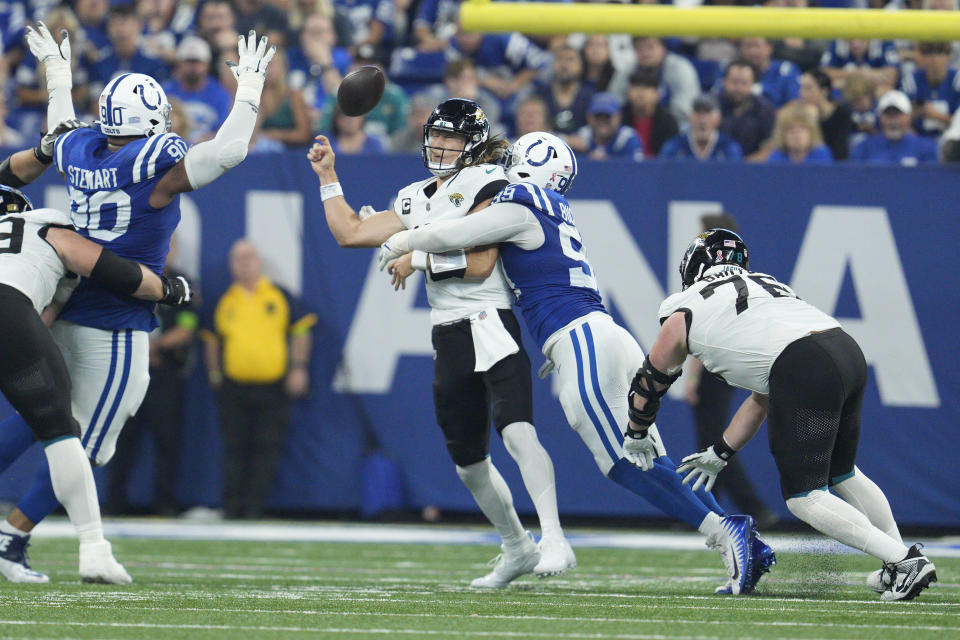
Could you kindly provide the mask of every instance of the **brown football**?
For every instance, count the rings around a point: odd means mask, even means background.
[[[345,115],[353,117],[365,114],[375,107],[383,96],[386,81],[383,72],[375,66],[362,66],[345,76],[338,87],[337,99],[340,109]]]

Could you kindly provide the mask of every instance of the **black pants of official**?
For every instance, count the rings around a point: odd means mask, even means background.
[[[731,406],[735,389],[716,376],[704,370],[697,388],[699,402],[693,408],[698,446],[701,450],[717,442],[729,424]],[[758,496],[742,462],[734,456],[727,464],[722,473],[718,475],[713,490],[715,494],[723,493],[729,496],[738,508],[738,512],[758,516],[770,510]]]
[[[466,466],[481,461],[488,455],[491,418],[498,433],[511,424],[517,422],[533,422],[532,387],[529,357],[523,348],[520,326],[512,311],[500,309],[499,314],[502,322],[519,347],[519,351],[499,361],[486,372],[475,372],[476,357],[469,320],[433,327],[432,338],[435,356],[434,403],[438,422],[444,435],[449,454],[457,466]]]
[[[224,447],[223,461],[224,475],[223,499],[225,516],[229,518],[258,518],[262,515],[266,498],[273,484],[276,469],[288,429],[289,404],[282,381],[270,384],[244,384],[225,379],[217,396]]]
[[[64,360],[51,335],[26,295],[8,285],[0,284],[0,391],[17,412],[24,418],[38,440],[43,441],[65,436],[80,436],[79,425],[72,415],[71,400],[71,382]]]
[[[846,479],[853,471],[859,438],[862,406],[867,377],[867,368],[864,356],[856,341],[840,328],[806,336],[788,345],[772,365],[770,376],[770,405],[768,413],[768,430],[771,449],[781,477],[781,487],[785,498],[824,488]]]
[[[161,366],[150,370],[150,383],[146,394],[136,414],[127,421],[123,431],[124,437],[118,441],[117,449],[110,465],[110,509],[117,514],[128,510],[126,487],[131,470],[146,439],[152,436],[154,444],[154,495],[152,511],[164,515],[173,515],[178,509],[177,489],[179,478],[179,463],[183,429],[183,401],[185,394],[185,381],[177,368]]]

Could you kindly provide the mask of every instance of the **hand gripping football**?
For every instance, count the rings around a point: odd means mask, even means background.
[[[337,99],[340,109],[345,115],[353,117],[365,114],[375,107],[382,97],[385,89],[385,77],[382,71],[374,66],[362,66],[345,76],[341,82],[337,94]]]

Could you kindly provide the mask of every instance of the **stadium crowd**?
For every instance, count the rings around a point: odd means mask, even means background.
[[[45,129],[46,94],[35,61],[23,44],[24,27],[31,21],[44,20],[54,33],[68,29],[74,52],[74,101],[89,108],[84,117],[93,120],[98,94],[111,78],[124,71],[143,72],[161,80],[174,106],[174,130],[192,143],[209,139],[225,119],[233,100],[224,62],[236,56],[237,34],[253,29],[267,33],[282,49],[269,72],[252,152],[307,146],[316,131],[328,134],[337,153],[420,152],[422,125],[434,104],[453,96],[474,99],[483,107],[496,132],[510,137],[541,129],[563,135],[575,150],[594,159],[636,161],[664,158],[803,164],[848,161],[910,165],[960,159],[960,48],[954,43],[743,38],[739,40],[634,38],[626,35],[533,37],[519,33],[482,35],[462,32],[458,24],[459,0],[137,0],[126,3],[116,0],[0,1],[0,34],[4,53],[0,62],[0,146],[20,147]],[[390,80],[382,102],[366,116],[350,119],[337,111],[335,93],[342,76],[367,63],[382,67]],[[894,1],[885,8],[911,10],[957,10],[957,0]],[[863,0],[821,0],[820,7],[866,6]],[[808,0],[772,0],[771,6],[808,7]]]

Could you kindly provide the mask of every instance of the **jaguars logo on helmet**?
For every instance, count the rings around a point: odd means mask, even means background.
[[[442,177],[454,173],[464,167],[473,165],[480,156],[483,145],[489,138],[489,122],[479,105],[474,101],[456,98],[448,100],[437,106],[428,118],[423,128],[422,160],[424,164],[435,176]],[[432,139],[435,133],[440,131],[454,134],[464,139],[464,147],[462,151],[455,151],[432,145]],[[439,151],[439,157],[435,162],[434,151]]]
[[[685,289],[701,278],[706,270],[713,266],[720,265],[732,265],[741,267],[745,269],[749,269],[749,252],[742,238],[736,233],[727,229],[710,229],[697,235],[688,247],[681,262],[679,270],[682,280],[682,288]]]
[[[0,215],[11,213],[18,213],[34,209],[32,203],[26,195],[16,188],[5,185],[0,185]]]

